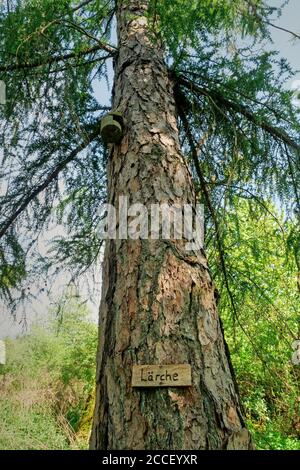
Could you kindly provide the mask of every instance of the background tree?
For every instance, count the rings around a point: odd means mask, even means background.
[[[105,168],[109,156],[109,200],[124,191],[139,202],[160,202],[166,199],[184,202],[203,201],[206,207],[208,236],[205,243],[210,247],[212,269],[219,278],[235,324],[241,326],[235,292],[244,274],[240,270],[232,274],[231,255],[226,234],[228,216],[236,213],[239,199],[247,196],[268,211],[265,201],[266,194],[281,202],[290,225],[286,246],[299,269],[299,137],[298,113],[293,104],[292,93],[283,88],[283,83],[292,73],[290,67],[273,53],[259,52],[262,41],[269,38],[267,26],[278,11],[259,1],[190,1],[108,2],[96,1],[72,2],[32,1],[13,2],[1,6],[1,79],[5,80],[8,93],[6,105],[1,108],[2,147],[1,246],[1,273],[3,294],[12,306],[16,287],[22,299],[28,294],[27,286],[37,276],[53,274],[65,267],[77,274],[96,264],[102,243],[97,236],[97,207],[107,198]],[[187,260],[178,244],[140,242],[108,243],[106,249],[106,296],[102,296],[102,341],[100,345],[98,401],[92,442],[94,447],[199,448],[248,447],[249,443],[243,424],[235,388],[231,375],[215,310],[214,292],[204,254]],[[186,392],[171,394],[166,391],[132,392],[129,386],[131,364],[136,361],[192,361],[194,367],[195,397]],[[113,104],[119,107],[126,119],[126,133],[121,145],[107,151],[99,139],[99,121],[106,109],[95,100],[93,87],[99,80],[108,79],[107,64],[112,58],[116,67]],[[50,224],[63,223],[67,233],[53,241],[53,255],[41,256],[36,244]],[[206,342],[205,321],[214,317],[209,335],[216,341],[215,358]],[[168,281],[170,291],[179,294],[174,305],[167,299],[166,286]],[[196,332],[194,318],[200,313],[200,330]],[[115,312],[112,322],[106,322],[107,311]],[[252,271],[258,285],[257,270],[252,264]],[[108,360],[111,353],[118,353],[115,360]],[[121,285],[126,274],[128,285]],[[195,402],[197,411],[194,425]]]

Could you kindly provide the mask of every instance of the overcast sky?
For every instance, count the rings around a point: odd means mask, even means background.
[[[300,85],[300,39],[296,39],[286,32],[270,27],[270,29],[274,43],[273,45],[274,49],[279,51],[281,56],[287,59],[294,69],[299,71],[296,76],[294,82],[298,81],[298,85]],[[300,35],[300,0],[290,0],[288,4],[284,8],[282,16],[273,23],[279,26],[292,31],[299,35]],[[284,0],[269,0],[267,3],[272,6],[281,6]]]
[[[281,56],[287,59],[295,70],[300,70],[300,40],[293,39],[290,34],[270,27],[274,43],[272,49],[278,50]],[[289,4],[284,8],[284,12],[280,19],[274,21],[275,25],[291,30],[300,35],[300,0],[290,0]],[[16,322],[9,316],[9,312],[0,305],[0,339],[9,336],[14,336],[22,331],[22,325],[24,326],[21,313],[18,317]],[[36,302],[35,310],[39,311],[43,310],[46,311],[49,301],[45,295],[44,298],[39,298],[40,302]],[[300,71],[291,83],[287,83],[289,87],[300,86]],[[104,89],[101,90],[97,89],[96,94],[97,98],[104,97],[107,99],[108,91]],[[283,0],[269,0],[267,4],[278,7],[282,5]],[[28,318],[34,318],[35,316],[30,306],[28,306]],[[97,314],[97,308],[95,305],[93,308],[95,319]],[[61,293],[64,286],[60,285]]]

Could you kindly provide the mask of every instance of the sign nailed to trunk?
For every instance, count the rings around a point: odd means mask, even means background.
[[[191,366],[188,364],[174,364],[170,365],[134,365],[132,373],[132,387],[179,387],[190,386],[192,385],[191,374]]]

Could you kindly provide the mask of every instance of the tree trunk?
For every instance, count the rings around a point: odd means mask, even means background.
[[[155,239],[121,240],[107,240],[104,258],[102,295],[100,317],[96,402],[91,441],[91,449],[247,449],[251,447],[249,434],[244,426],[238,395],[217,312],[214,287],[207,266],[207,261],[202,251],[189,253],[184,249],[185,241]],[[129,0],[119,2],[117,15],[119,50],[115,66],[114,107],[121,111],[125,120],[125,134],[120,144],[112,146],[108,167],[108,201],[117,207],[120,196],[127,196],[129,204],[141,203],[148,207],[151,203],[186,204],[195,205],[195,196],[191,176],[180,149],[172,84],[169,79],[161,47],[150,40],[146,13],[148,1]],[[155,388],[136,389],[131,386],[132,367],[136,364],[191,364],[193,386],[181,388]]]

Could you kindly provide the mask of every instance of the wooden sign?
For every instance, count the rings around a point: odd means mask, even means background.
[[[191,366],[188,364],[180,364],[176,365],[172,364],[173,365],[134,365],[132,373],[132,387],[183,387],[192,385],[191,374]]]

